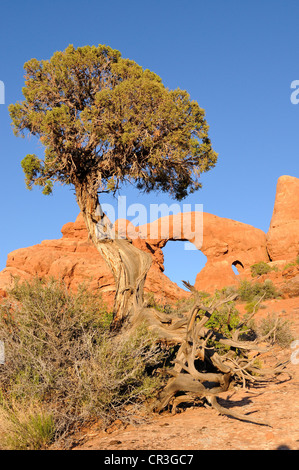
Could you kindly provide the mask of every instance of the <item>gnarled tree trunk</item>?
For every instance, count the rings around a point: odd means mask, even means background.
[[[91,194],[83,185],[79,185],[76,188],[77,201],[84,219],[86,226],[92,241],[104,259],[111,270],[114,277],[116,290],[114,304],[114,320],[113,324],[114,328],[118,328],[125,322],[130,322],[130,319],[143,308],[143,290],[146,277],[152,261],[151,256],[143,251],[137,248],[127,238],[119,238],[117,233],[113,232],[111,223],[107,217],[102,211],[97,195]]]

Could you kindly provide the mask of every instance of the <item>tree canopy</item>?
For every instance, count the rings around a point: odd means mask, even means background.
[[[90,194],[100,191],[117,189],[125,182],[134,183],[138,189],[147,192],[153,190],[167,192],[173,197],[179,200],[201,187],[200,175],[214,167],[218,156],[212,149],[204,110],[196,102],[191,100],[189,94],[181,89],[171,90],[164,86],[159,76],[128,59],[122,58],[120,52],[104,45],[80,47],[76,49],[71,45],[64,51],[55,52],[50,60],[31,59],[24,66],[25,72],[24,101],[8,106],[15,134],[24,136],[27,132],[39,138],[45,149],[43,158],[30,154],[21,161],[29,190],[34,185],[42,186],[44,194],[51,194],[54,183],[72,184],[77,188],[84,186]]]

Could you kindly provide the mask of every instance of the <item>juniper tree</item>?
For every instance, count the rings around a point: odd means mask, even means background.
[[[9,110],[15,134],[23,136],[28,133],[37,137],[44,147],[44,156],[27,155],[22,161],[27,187],[40,186],[46,195],[51,194],[55,183],[70,185],[74,188],[78,204],[93,242],[112,270],[115,279],[116,289],[114,310],[115,322],[121,322],[141,306],[145,278],[151,263],[150,256],[132,245],[128,240],[98,237],[99,225],[105,234],[107,221],[100,208],[100,193],[120,189],[123,183],[133,183],[141,192],[160,191],[168,193],[175,199],[180,200],[201,187],[200,175],[215,166],[217,158],[208,136],[208,127],[203,109],[182,89],[170,90],[164,86],[160,77],[131,60],[122,58],[120,52],[104,45],[80,47],[76,49],[71,45],[64,51],[58,51],[48,60],[31,59],[24,65],[25,73],[24,100],[10,105]]]

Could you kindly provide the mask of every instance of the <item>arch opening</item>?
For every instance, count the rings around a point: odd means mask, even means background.
[[[189,281],[191,285],[194,285],[197,275],[204,267],[207,261],[207,257],[200,251],[196,249],[192,243],[180,240],[169,240],[162,250],[164,258],[164,273],[171,281],[176,283],[182,290],[187,290],[181,281]]]
[[[232,263],[232,269],[235,275],[239,275],[244,269],[244,265],[238,260],[237,260]]]

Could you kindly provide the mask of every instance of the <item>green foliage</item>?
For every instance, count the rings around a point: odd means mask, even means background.
[[[73,184],[76,189],[84,184],[92,194],[99,189],[114,190],[124,181],[132,182],[142,191],[160,190],[168,192],[178,200],[201,187],[199,180],[201,174],[216,165],[217,157],[211,146],[204,110],[182,89],[170,90],[163,85],[160,77],[130,60],[122,58],[120,52],[105,45],[80,47],[76,49],[71,45],[63,52],[55,52],[50,60],[30,59],[24,66],[25,72],[24,101],[8,106],[15,134],[23,136],[27,132],[37,137],[45,147],[44,161],[33,155],[29,155],[21,162],[25,173],[27,187],[38,185],[44,188],[44,194],[51,194],[52,188],[51,183]]]
[[[267,263],[262,261],[251,266],[251,271],[252,277],[261,276],[261,275],[269,273],[272,269]]]
[[[128,419],[129,412],[126,408],[126,417],[121,408],[128,405],[135,405],[132,410],[136,411],[136,405],[141,405],[146,400],[154,397],[157,390],[161,385],[161,379],[157,376],[146,373],[156,367],[164,359],[164,354],[155,341],[155,338],[143,324],[135,333],[124,338],[121,343],[117,343],[108,340],[104,341],[97,357],[97,369],[101,386],[98,398],[102,411],[100,416],[109,415],[111,420],[121,415],[123,419]],[[114,414],[118,409],[118,416]]]
[[[22,160],[21,165],[24,172],[25,176],[26,185],[28,189],[32,189],[32,184],[34,180],[38,175],[41,170],[41,162],[35,155],[29,154]]]
[[[39,403],[29,407],[27,403],[19,406],[12,402],[8,407],[4,402],[0,410],[0,448],[10,450],[39,450],[46,449],[53,441],[55,434],[55,422],[51,413],[43,410]],[[1,437],[1,427],[3,433]]]
[[[215,335],[219,334],[224,336],[227,338],[231,338],[234,332],[241,322],[240,313],[236,307],[235,301],[230,301],[220,306],[217,310],[216,309],[213,313],[211,317],[205,326],[213,331],[214,335],[208,342],[208,347],[213,347],[217,350],[219,354],[225,353],[232,348],[229,346],[225,346],[220,343]],[[215,291],[214,298],[219,299],[223,298],[223,292],[219,291]],[[249,331],[248,327],[245,324],[240,330],[243,334]],[[206,302],[208,303],[208,298],[206,298]],[[236,350],[234,354],[238,353]]]
[[[242,301],[252,302],[259,299],[259,298],[263,297],[263,300],[265,300],[279,297],[280,295],[279,291],[275,287],[271,280],[265,280],[264,283],[258,283],[260,282],[253,283],[247,280],[240,281],[240,285],[237,291],[239,299]]]
[[[264,283],[252,282],[244,280],[240,282],[239,288],[233,286],[222,289],[222,295],[228,295],[235,292],[238,295],[237,300],[246,302],[245,309],[247,313],[244,319],[249,315],[261,308],[267,308],[259,303],[260,300],[274,299],[280,297],[280,292],[278,291],[270,280],[265,280]],[[252,337],[264,337],[272,331],[267,341],[277,344],[281,347],[288,347],[293,339],[293,336],[291,332],[290,323],[288,320],[284,320],[275,315],[268,314],[266,318],[262,318],[258,323],[253,319],[247,324],[248,330],[245,336]]]
[[[217,332],[222,334],[230,339],[232,331],[234,331],[240,322],[240,315],[239,311],[235,308],[234,302],[229,303],[222,306],[219,310],[214,312],[210,319],[206,324],[206,327],[210,328]]]
[[[211,329],[214,333],[218,333],[227,337],[227,338],[231,338],[233,332],[241,321],[240,314],[235,305],[233,300],[222,305],[216,310],[213,313],[205,325],[206,327]],[[177,317],[182,318],[190,313],[196,301],[195,297],[194,296],[180,300],[172,306],[168,306],[167,312],[157,302],[154,307],[158,310],[166,313],[170,313],[172,318]],[[197,293],[197,299],[200,299],[201,303],[207,307],[207,310],[213,300],[222,298],[225,294],[221,291],[216,291],[213,296],[206,292],[202,291]],[[214,335],[213,338],[209,343],[209,347],[215,347],[220,352],[230,348],[225,347],[218,342]],[[198,314],[198,322],[204,313],[202,309]],[[241,331],[246,330],[245,328]]]
[[[33,282],[16,283],[10,293],[7,302],[0,305],[0,338],[5,343],[6,362],[0,369],[0,390],[2,398],[2,411],[12,426],[12,435],[18,435],[19,430],[25,428],[28,432],[27,446],[32,447],[31,436],[39,430],[40,439],[44,433],[54,439],[64,434],[72,427],[95,418],[101,418],[105,423],[129,413],[124,411],[129,405],[136,408],[144,406],[146,399],[154,394],[161,381],[151,373],[155,367],[163,358],[163,354],[154,337],[142,326],[132,335],[123,336],[123,342],[116,341],[110,331],[112,317],[99,297],[93,294],[85,287],[81,287],[76,294],[70,293],[63,284],[55,280],[43,281],[37,279]],[[28,419],[20,418],[20,412],[28,408],[37,403]],[[51,425],[53,419],[55,431],[50,433]]]
[[[257,308],[261,308],[261,307],[258,303],[258,299],[259,301],[258,297],[257,299],[250,301],[248,301],[245,307],[246,312],[249,314],[254,313],[252,312],[257,311]]]

